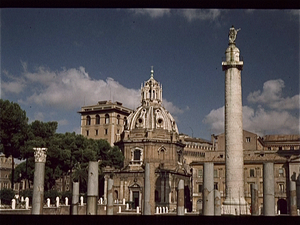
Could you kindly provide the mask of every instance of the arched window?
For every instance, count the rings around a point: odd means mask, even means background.
[[[86,118],[86,125],[91,125],[91,118],[92,117],[88,116]]]
[[[109,115],[107,114],[105,114],[105,124],[109,124]]]
[[[96,115],[96,124],[100,124],[100,116],[98,115]]]
[[[120,122],[120,115],[117,115],[117,123],[119,126]]]

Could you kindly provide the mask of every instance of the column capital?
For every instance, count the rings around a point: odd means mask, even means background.
[[[35,162],[44,162],[45,164],[46,160],[46,156],[47,148],[33,148],[34,152]]]

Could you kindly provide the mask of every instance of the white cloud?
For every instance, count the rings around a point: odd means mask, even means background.
[[[17,81],[13,81],[11,82],[2,82],[1,85],[1,89],[2,93],[13,93],[18,94],[23,91],[24,85],[23,83]]]
[[[210,20],[214,21],[216,18],[220,16],[221,12],[219,9],[183,9],[178,12],[190,22],[196,20]]]
[[[283,80],[279,79],[275,80],[270,80],[265,82],[263,86],[263,91],[258,90],[253,92],[248,95],[247,100],[251,103],[264,104],[269,107],[273,109],[281,110],[288,109],[299,109],[299,95],[296,95],[292,97],[283,98],[282,95],[282,91],[285,86]]]
[[[23,91],[25,87],[25,83],[23,79],[18,78],[10,74],[9,73],[9,72],[5,70],[1,72],[4,76],[5,77],[9,79],[7,81],[3,79],[1,81],[1,94],[4,95],[0,98],[2,98],[8,93],[18,94],[22,92]]]
[[[286,111],[266,110],[260,106],[255,110],[252,108],[247,106],[243,106],[243,129],[248,131],[253,132],[261,136],[268,134],[295,134],[299,133],[299,118],[293,116],[290,112]],[[212,110],[209,114],[204,117],[203,123],[208,124],[211,129],[211,132],[215,134],[219,134],[224,132],[224,106],[217,109]]]
[[[60,71],[51,71],[43,67],[36,68],[35,72],[28,72],[26,68],[26,63],[23,62],[25,70],[23,74],[23,79],[19,80],[25,80],[24,84],[27,88],[31,92],[18,101],[20,103],[28,105],[31,104],[36,104],[43,107],[48,106],[55,110],[63,110],[65,111],[79,109],[81,106],[97,104],[98,101],[109,100],[122,102],[124,106],[129,108],[134,109],[140,105],[140,89],[130,89],[120,84],[120,83],[109,77],[105,80],[100,80],[92,79],[86,71],[84,67],[65,69],[65,68]],[[163,99],[163,104],[170,113],[175,115],[182,114],[184,110],[180,109],[171,102]],[[37,113],[34,117],[36,119],[43,120],[44,118],[43,114]],[[59,125],[66,125],[68,121],[66,120],[59,121]]]
[[[166,15],[169,16],[172,14],[181,16],[188,20],[190,22],[196,20],[209,20],[213,21],[221,15],[221,10],[217,9],[166,9],[132,9],[131,11],[135,13],[137,15],[146,15],[151,17],[152,18],[158,18],[162,17]]]
[[[63,120],[59,120],[58,123],[59,127],[60,126],[68,125],[68,123],[69,125],[68,120],[64,119]]]
[[[30,122],[32,122],[36,120],[43,121],[44,119],[44,114],[41,112],[37,112],[35,113],[34,114],[34,120]]]
[[[147,15],[151,17],[152,18],[156,18],[163,17],[165,15],[170,15],[170,9],[167,9],[149,8],[147,9],[132,9],[132,12],[133,10],[135,14],[140,15]]]
[[[221,108],[211,110],[211,112],[207,115],[205,117],[202,122],[209,125],[211,130],[211,133],[218,134],[224,132],[224,105],[223,107],[219,107]]]

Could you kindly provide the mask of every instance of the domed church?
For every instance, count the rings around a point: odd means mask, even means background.
[[[130,204],[133,209],[139,207],[143,212],[145,164],[149,162],[150,172],[150,200],[151,214],[155,214],[155,207],[168,207],[169,211],[176,211],[177,199],[177,188],[179,180],[183,179],[185,183],[185,208],[191,208],[190,193],[190,182],[191,172],[188,165],[186,165],[183,159],[183,150],[185,145],[179,141],[179,136],[178,129],[175,121],[171,114],[166,110],[162,104],[162,85],[153,78],[154,71],[152,67],[150,79],[144,82],[141,86],[141,105],[128,116],[124,130],[121,135],[120,140],[115,143],[121,150],[125,158],[123,168],[119,170],[108,168],[105,169],[105,191],[107,184],[107,180],[109,176],[113,178],[113,191],[114,201],[122,201],[123,199]],[[106,190],[103,198],[107,198]]]

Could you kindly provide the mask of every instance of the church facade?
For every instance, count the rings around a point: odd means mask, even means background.
[[[162,87],[153,77],[153,70],[151,70],[151,78],[145,82],[141,89],[141,105],[133,112],[128,116],[126,125],[119,141],[115,143],[121,150],[125,157],[123,169],[115,170],[112,168],[106,168],[105,187],[107,184],[107,180],[110,175],[113,178],[114,200],[119,200],[124,199],[129,202],[132,208],[143,208],[145,173],[145,163],[149,163],[150,171],[150,198],[151,214],[155,214],[155,207],[167,207],[171,211],[175,211],[177,203],[177,187],[180,179],[184,180],[185,186],[185,208],[191,208],[190,193],[190,180],[191,174],[187,164],[185,164],[183,158],[184,145],[180,142],[178,130],[176,123],[172,116],[162,105]],[[106,198],[106,191],[103,196]]]

